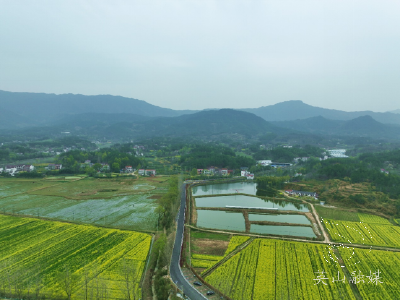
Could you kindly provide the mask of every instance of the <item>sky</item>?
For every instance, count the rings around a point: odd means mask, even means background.
[[[368,110],[377,111],[390,111],[400,108],[400,1],[307,0],[243,1],[228,0],[174,1],[134,1],[104,0],[86,1],[0,0],[0,90],[19,92],[69,93],[91,95],[104,94],[119,95],[147,101],[152,104],[173,109],[238,108],[253,108],[290,100],[300,100],[311,105],[348,111]]]

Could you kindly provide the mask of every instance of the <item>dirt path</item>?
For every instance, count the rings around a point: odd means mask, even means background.
[[[318,225],[319,228],[321,232],[324,237],[324,239],[323,243],[331,243],[331,242],[328,235],[325,230],[325,229],[322,224],[322,221],[319,220],[319,217],[315,209],[313,204],[309,203],[307,203],[311,206],[313,215],[315,220]]]

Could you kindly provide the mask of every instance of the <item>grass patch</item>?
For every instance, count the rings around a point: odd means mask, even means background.
[[[315,205],[315,208],[321,218],[325,219],[329,219],[345,221],[360,222],[359,214],[356,212],[352,212],[338,209],[334,208],[329,208],[317,205]]]
[[[191,237],[194,239],[207,239],[216,240],[229,241],[230,239],[230,235],[226,234],[214,233],[209,232],[199,231],[192,229],[191,232]]]

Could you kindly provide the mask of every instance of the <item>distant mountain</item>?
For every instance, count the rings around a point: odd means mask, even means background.
[[[102,127],[109,126],[113,124],[124,122],[132,123],[133,122],[141,122],[149,120],[154,119],[153,117],[139,115],[126,113],[84,113],[82,114],[77,114],[64,116],[59,119],[52,122],[52,124],[56,125],[60,125],[74,127],[90,127],[97,126]]]
[[[35,124],[36,123],[30,119],[32,118],[27,117],[23,117],[20,115],[16,113],[0,107],[0,129],[11,128],[21,128]]]
[[[392,112],[380,113],[369,111],[348,112],[337,110],[317,107],[306,104],[299,100],[292,100],[275,104],[275,105],[266,106],[252,109],[241,109],[244,111],[250,112],[263,118],[268,121],[289,121],[301,119],[305,119],[320,116],[333,120],[342,120],[344,121],[367,115],[382,123],[391,124],[400,124],[400,115]]]
[[[88,113],[118,114],[122,113],[139,115],[151,117],[172,117],[197,112],[186,110],[175,110],[159,107],[140,100],[118,96],[104,95],[89,96],[72,94],[64,94],[58,95],[54,94],[34,93],[27,93],[0,91],[0,107],[23,117],[27,117],[34,123],[44,124],[58,120],[66,115]]]
[[[146,136],[161,136],[182,137],[186,136],[204,138],[222,135],[236,135],[253,136],[269,132],[278,133],[286,133],[291,131],[289,130],[275,127],[261,118],[250,113],[229,109],[222,109],[220,110],[211,110],[203,111],[189,115],[184,115],[171,118],[158,118],[140,122],[127,122],[114,124],[104,129],[104,134],[113,134],[145,137]]]
[[[302,120],[274,122],[271,122],[273,125],[295,130],[304,131],[302,132],[325,135],[346,136],[368,137],[375,138],[396,139],[400,139],[400,126],[398,125],[383,124],[377,121],[370,116],[366,115],[348,121],[330,120],[323,117],[322,116],[314,117]]]
[[[337,128],[341,126],[345,121],[332,120],[325,118],[321,116],[316,116],[318,117],[313,117],[305,119],[300,119],[292,121],[284,121],[270,122],[274,125],[280,127],[288,128],[305,132],[321,134],[331,133],[337,130]]]
[[[400,109],[396,109],[398,110],[391,111],[390,113],[400,114]]]

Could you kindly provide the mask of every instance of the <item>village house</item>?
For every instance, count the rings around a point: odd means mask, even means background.
[[[246,170],[242,170],[241,172],[241,176],[244,177],[248,175],[249,174],[251,173]]]
[[[110,168],[109,164],[105,163],[101,163],[102,166],[101,171],[109,171],[110,169]]]
[[[21,171],[28,172],[34,171],[35,167],[32,165],[18,164],[20,165],[6,165],[5,168],[5,172],[9,173],[11,172],[13,173]],[[14,170],[15,168],[15,171],[11,171]]]
[[[145,175],[150,176],[155,176],[156,174],[156,170],[154,169],[146,169],[145,171]]]
[[[302,191],[292,190],[286,190],[285,192],[289,195],[301,197],[305,196],[310,197],[312,197],[317,200],[318,198],[318,194],[315,192]]]
[[[49,170],[61,170],[62,168],[62,164],[49,164],[47,168]]]
[[[200,175],[203,173],[203,169],[197,169],[197,174]]]
[[[254,174],[252,173],[248,173],[246,176],[247,179],[253,180],[254,178]]]
[[[272,162],[271,160],[259,160],[258,162],[257,160],[257,165],[266,166],[270,165]]]
[[[6,166],[5,171],[5,172],[11,175],[12,176],[16,175],[14,174],[17,173],[17,169],[15,168],[7,168]]]
[[[293,159],[295,161],[293,162],[299,163],[297,162],[301,161],[305,162],[309,160],[309,157],[297,157]]]
[[[290,163],[272,163],[271,166],[272,167],[276,168],[281,167],[281,168],[284,167],[288,167],[293,165]]]
[[[382,168],[380,170],[382,173],[389,174],[389,171],[386,170]]]

